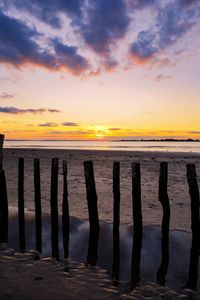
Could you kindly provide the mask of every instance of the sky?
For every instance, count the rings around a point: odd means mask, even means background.
[[[200,138],[200,33],[200,0],[53,0],[36,0],[32,1],[20,0],[0,0],[0,131],[8,139],[67,139],[71,140],[88,139],[102,140],[107,139]]]

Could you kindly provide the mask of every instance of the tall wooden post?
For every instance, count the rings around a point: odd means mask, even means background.
[[[64,258],[68,258],[69,254],[69,242],[70,224],[69,210],[68,197],[68,193],[67,174],[67,162],[65,161],[63,161],[63,194],[62,213],[62,226],[63,242],[64,254]]]
[[[200,216],[199,212],[200,204],[200,200],[199,191],[195,166],[194,164],[187,164],[187,178],[189,187],[189,191],[191,199],[191,218],[192,240],[192,244],[190,254],[190,259],[189,270],[188,279],[186,285],[187,288],[193,289],[195,290],[197,286],[198,272],[198,265],[200,250]]]
[[[160,166],[159,187],[159,201],[160,201],[163,208],[162,230],[161,251],[162,249],[162,259],[161,264],[157,272],[157,282],[161,285],[165,285],[167,270],[168,270],[169,258],[169,232],[170,212],[170,208],[168,195],[167,191],[168,175],[168,166],[167,162],[161,162]]]
[[[58,198],[58,160],[57,158],[53,158],[52,160],[51,173],[51,194],[50,198],[51,210],[51,237],[52,253],[52,257],[55,257],[58,261],[59,259],[59,242],[58,233],[59,235],[58,226]]]
[[[85,177],[86,185],[87,199],[90,225],[89,242],[87,259],[87,263],[90,265],[95,266],[97,261],[98,253],[98,246],[99,230],[100,230],[98,213],[97,202],[98,201],[95,184],[93,165],[93,161],[85,161],[84,163]]]
[[[118,162],[114,162],[113,165],[113,195],[114,199],[113,214],[113,258],[112,275],[114,279],[114,280],[118,281],[119,280],[120,260],[120,234],[119,230],[120,222],[120,163]]]
[[[133,218],[133,229],[134,233],[133,238],[132,257],[131,268],[131,278],[130,289],[133,290],[138,284],[140,280],[140,269],[141,253],[142,245],[143,229],[142,218],[141,197],[141,185],[140,164],[138,163],[132,163],[132,196]]]
[[[41,191],[40,172],[40,160],[38,159],[34,159],[34,181],[35,199],[35,224],[36,242],[36,250],[41,253],[42,253],[42,218],[41,199]]]
[[[19,232],[19,239],[20,251],[24,252],[26,248],[25,233],[25,225],[24,206],[24,158],[19,158],[18,165],[18,214]]]
[[[8,241],[8,207],[7,190],[5,174],[3,168],[3,149],[4,135],[1,135],[0,133],[0,243],[7,243]]]
[[[4,135],[0,134],[0,170],[3,170],[3,149]]]

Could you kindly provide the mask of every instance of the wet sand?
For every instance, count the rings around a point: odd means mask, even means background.
[[[41,158],[41,175],[42,207],[44,220],[43,229],[43,257],[39,260],[34,260],[39,256],[33,251],[21,255],[16,250],[0,249],[0,270],[1,274],[0,289],[0,299],[28,299],[32,300],[38,299],[135,299],[200,299],[199,290],[197,293],[183,289],[187,276],[191,238],[190,201],[186,175],[186,163],[195,163],[198,176],[200,172],[200,155],[187,153],[133,152],[58,150],[14,149],[4,149],[4,166],[7,182],[9,206],[17,207],[17,169],[19,156],[25,158],[25,206],[28,211],[34,210],[33,172],[33,158]],[[62,199],[62,160],[66,159],[68,163],[68,180],[70,215],[72,216],[70,242],[70,260],[57,262],[50,257],[50,223],[48,215],[50,208],[50,196],[51,160],[54,156],[59,158],[59,209],[61,213]],[[142,190],[142,206],[144,226],[144,235],[141,266],[141,285],[131,293],[128,292],[132,239],[131,162],[141,162]],[[169,164],[169,177],[168,190],[171,207],[170,240],[170,262],[166,288],[158,286],[155,282],[155,275],[160,262],[160,226],[162,218],[162,210],[158,198],[159,163],[166,160]],[[88,215],[83,164],[84,160],[93,160],[98,200],[98,206],[101,225],[98,266],[94,268],[86,268],[84,263],[86,259],[88,238]],[[114,287],[110,273],[112,262],[111,252],[112,232],[112,209],[113,204],[112,185],[112,169],[113,161],[120,161],[121,171],[121,261],[120,285]],[[10,212],[11,220],[9,228],[9,248],[18,248],[17,218],[16,211],[12,208]],[[26,229],[28,249],[34,249],[34,227],[33,216],[31,212],[26,212]]]

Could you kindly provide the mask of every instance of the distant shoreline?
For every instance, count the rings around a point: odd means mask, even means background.
[[[200,142],[200,140],[198,139],[193,139],[187,138],[189,139],[144,139],[137,140],[135,139],[131,140],[129,139],[130,140],[123,139],[119,141],[123,142]]]
[[[87,140],[89,139],[83,140],[79,140],[63,139],[59,140],[49,139],[5,139],[5,141],[28,141],[36,141],[57,142],[61,141],[66,142],[81,142],[85,141],[92,142],[129,142],[200,142],[200,139],[193,139],[187,138],[189,139],[118,139],[114,140],[110,139],[106,140],[95,140],[97,139],[91,140]]]

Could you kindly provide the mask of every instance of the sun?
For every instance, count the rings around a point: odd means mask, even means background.
[[[99,139],[103,139],[105,137],[109,135],[109,130],[102,126],[95,126],[94,131],[94,137]]]

